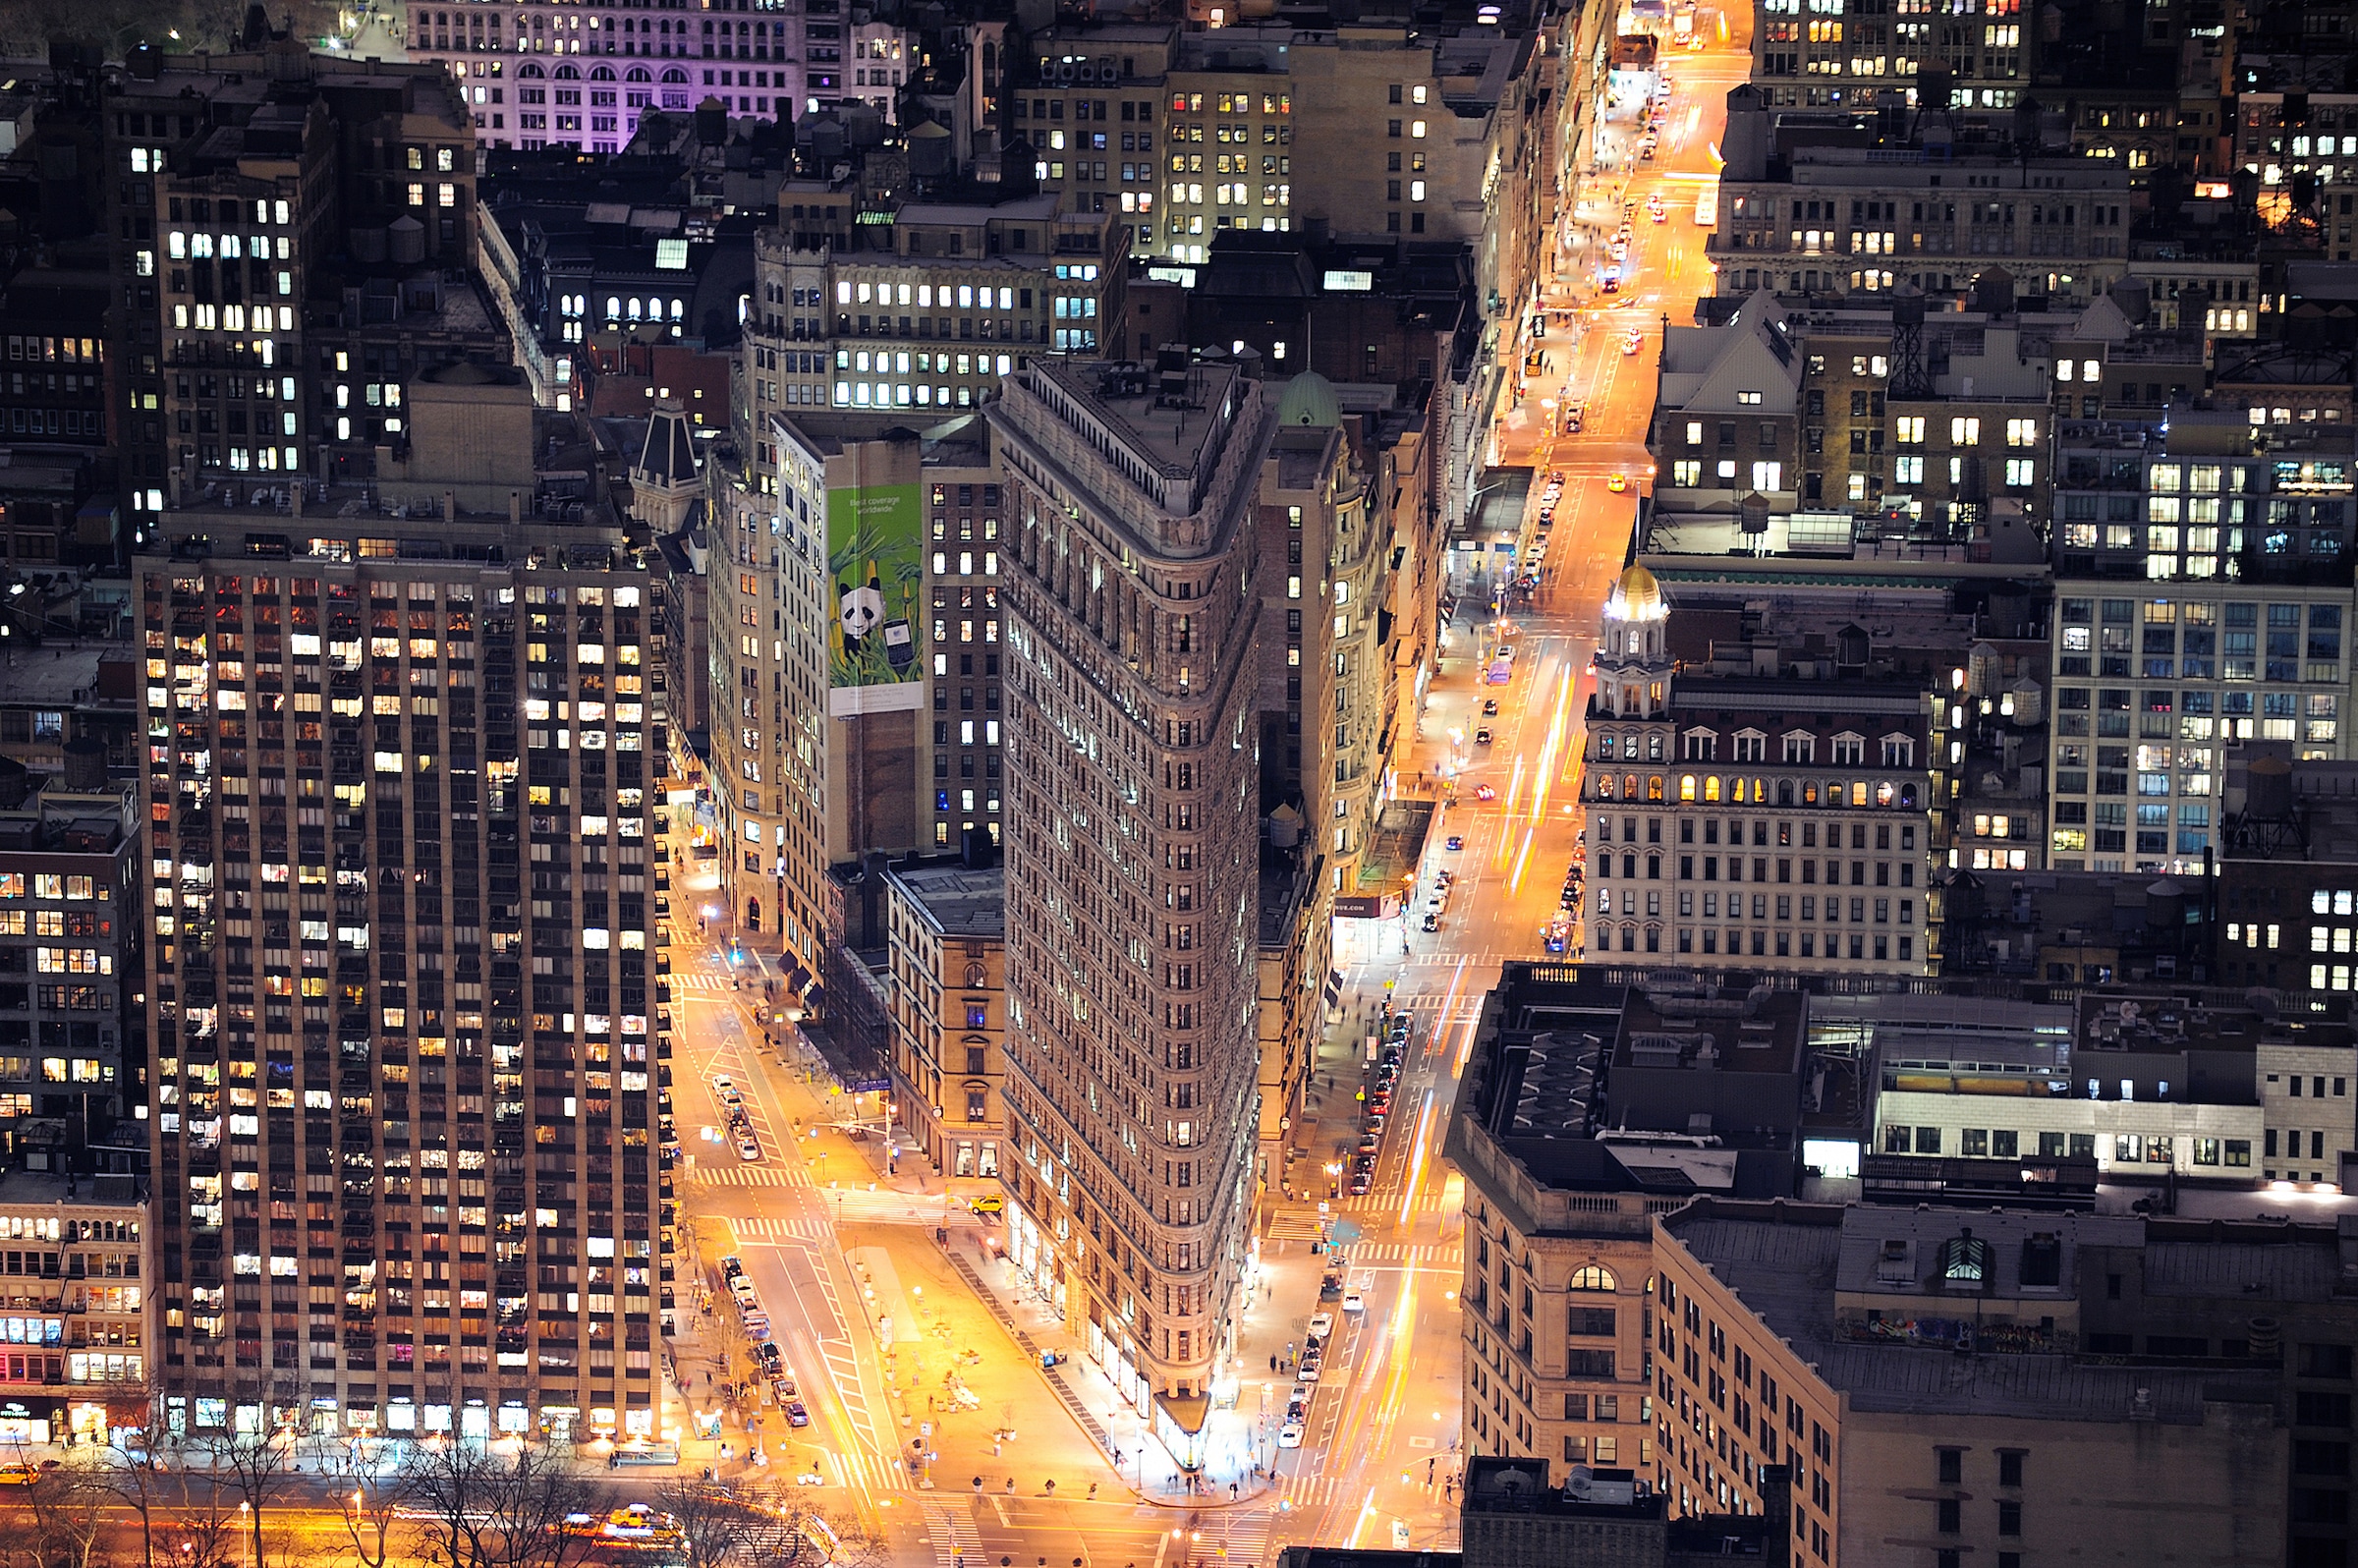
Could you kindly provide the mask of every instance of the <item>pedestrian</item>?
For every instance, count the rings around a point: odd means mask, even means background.
[[[1279,1359],[1277,1355],[1272,1354],[1269,1359],[1270,1370],[1274,1372],[1278,1370],[1278,1363]]]

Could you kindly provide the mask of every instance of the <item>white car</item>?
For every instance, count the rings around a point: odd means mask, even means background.
[[[737,1146],[737,1150],[741,1160],[749,1162],[758,1161],[761,1158],[761,1150],[758,1140],[749,1132],[740,1137]]]
[[[1333,1317],[1330,1313],[1320,1312],[1313,1316],[1309,1323],[1307,1332],[1311,1340],[1322,1342],[1330,1336],[1333,1328]]]
[[[1298,1421],[1289,1421],[1282,1426],[1278,1437],[1278,1446],[1282,1448],[1299,1448],[1303,1443],[1305,1431],[1304,1424]]]
[[[1297,1380],[1306,1383],[1315,1383],[1319,1379],[1322,1363],[1322,1358],[1315,1353],[1304,1356],[1297,1365]]]
[[[1346,1291],[1341,1300],[1341,1309],[1346,1313],[1354,1314],[1365,1313],[1365,1303],[1363,1294],[1358,1290]]]

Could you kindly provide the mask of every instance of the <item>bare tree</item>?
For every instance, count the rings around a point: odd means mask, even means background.
[[[90,1568],[108,1527],[104,1513],[114,1498],[90,1465],[74,1465],[39,1471],[22,1490],[20,1522],[25,1534],[17,1549],[28,1552],[41,1568]]]
[[[574,1473],[568,1461],[543,1450],[525,1448],[512,1455],[499,1454],[474,1441],[444,1439],[415,1448],[400,1470],[400,1485],[409,1503],[427,1517],[422,1527],[426,1558],[444,1560],[450,1568],[574,1568],[594,1544],[594,1533],[567,1528],[576,1515],[597,1520],[611,1503],[604,1490]]]
[[[240,1568],[246,1561],[246,1549],[234,1490],[225,1472],[215,1466],[209,1453],[188,1452],[193,1461],[178,1471],[170,1494],[157,1496],[157,1512],[172,1547],[171,1568]],[[167,1484],[158,1481],[156,1490],[162,1494]]]
[[[142,1568],[155,1568],[155,1533],[160,1515],[177,1501],[186,1504],[186,1480],[177,1473],[185,1468],[183,1445],[169,1434],[160,1399],[151,1401],[145,1429],[112,1428],[107,1449],[98,1463],[97,1473],[118,1503],[134,1514],[140,1525]]]
[[[756,1481],[707,1482],[681,1476],[663,1482],[654,1494],[653,1505],[675,1518],[683,1534],[678,1555],[685,1568],[731,1568],[732,1564],[751,1562],[761,1554],[759,1548],[781,1535],[781,1513],[774,1488]]]
[[[889,1540],[879,1533],[872,1531],[855,1514],[845,1511],[828,1521],[837,1544],[828,1559],[831,1568],[886,1568],[892,1556]]]
[[[385,1473],[375,1453],[366,1445],[355,1445],[351,1450],[324,1460],[321,1472],[336,1479],[338,1494],[334,1499],[357,1568],[389,1568],[396,1557],[410,1554],[397,1551],[397,1545],[410,1532],[402,1517],[408,1500],[403,1476]]]
[[[266,1568],[264,1514],[289,1484],[295,1472],[296,1442],[290,1434],[258,1430],[218,1433],[202,1441],[202,1452],[209,1471],[216,1480],[216,1492],[224,1485],[239,1498],[241,1527],[249,1533],[253,1568]]]
[[[750,1378],[754,1371],[755,1343],[741,1314],[723,1313],[713,1320],[708,1340],[716,1342],[722,1363],[721,1381],[731,1387]]]

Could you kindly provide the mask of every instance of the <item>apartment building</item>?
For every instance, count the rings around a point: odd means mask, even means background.
[[[1326,895],[1357,890],[1361,858],[1372,846],[1388,733],[1395,717],[1385,709],[1386,652],[1377,639],[1388,594],[1386,549],[1391,537],[1354,421],[1346,427],[1332,385],[1314,371],[1287,380],[1278,396],[1277,422],[1261,487],[1260,547],[1270,568],[1262,579],[1267,638],[1263,681],[1263,765],[1283,779],[1313,839],[1312,852],[1327,868]]]
[[[449,316],[469,297],[443,283],[448,270],[469,265],[477,250],[473,120],[447,76],[430,66],[332,61],[282,37],[253,55],[153,57],[109,83],[102,110],[115,226],[128,237],[115,257],[124,299],[113,349],[125,491],[134,513],[159,511],[171,496],[212,485],[278,487],[290,472],[320,476],[331,452],[350,458],[399,429],[401,387],[430,330],[405,351],[390,317],[402,309],[433,315],[460,354],[492,346],[496,329],[478,315]]]
[[[2005,266],[2024,289],[2085,301],[2125,273],[2138,203],[2128,171],[2111,162],[2042,154],[2022,163],[2011,144],[1994,139],[1901,142],[1865,134],[1846,140],[1773,115],[1758,85],[1731,93],[1719,223],[1708,246],[1718,266],[1720,294],[1845,295],[1913,285],[1930,293],[1954,293],[1993,264]]]
[[[1760,1478],[1769,1465],[1791,1466],[1794,1561],[1835,1564],[1890,1561],[1896,1540],[1921,1560],[1986,1558],[2010,1568],[2049,1552],[2175,1553],[2221,1561],[2338,1561],[2345,1527],[2291,1525],[2339,1490],[2347,1450],[2295,1452],[2286,1411],[2349,1361],[2347,1316],[2330,1287],[2344,1244],[2323,1227],[2244,1226],[2047,1213],[1731,1203],[1712,1196],[1656,1220],[1656,1483],[1678,1512],[1761,1512]]]
[[[1653,1418],[1654,1219],[1680,1209],[1696,1193],[1785,1195],[1795,1184],[1808,999],[1796,990],[1744,998],[1666,973],[1638,981],[1596,966],[1510,962],[1481,1010],[1466,1081],[1446,1128],[1444,1153],[1466,1179],[1462,1304],[1465,1452],[1539,1460],[1550,1481],[1569,1481],[1578,1466],[1626,1468],[1650,1479],[1656,1460]],[[1626,1080],[1629,1104],[1604,1107],[1595,1088],[1610,1071],[1618,1102]]]
[[[989,426],[980,416],[968,416],[951,428],[934,427],[924,448],[920,479],[926,534],[924,588],[931,614],[930,767],[920,771],[919,832],[934,849],[962,848],[969,833],[980,833],[995,850],[1003,833],[1005,644],[1003,639],[1002,563],[1007,534],[1006,488],[989,455]]]
[[[1256,506],[1275,412],[1266,388],[1231,364],[1209,363],[1173,348],[1153,367],[1035,360],[987,408],[1008,485],[1009,831],[1005,837],[1009,919],[1008,1179],[1010,1244],[1016,1261],[1068,1316],[1079,1343],[1185,1461],[1197,1452],[1214,1372],[1231,1345],[1251,1212],[1249,1178],[1255,1126],[1258,865],[1256,725],[1261,652]]]
[[[893,864],[885,871],[889,902],[891,1066],[901,1124],[937,1171],[954,1178],[1000,1176],[1005,1119],[1002,1091],[1007,1014],[1003,874],[997,868],[971,864],[966,857],[920,857]]]
[[[1657,506],[1666,510],[1733,509],[1739,496],[1766,498],[1772,510],[1791,510],[1802,490],[1801,384],[1805,366],[1789,318],[1767,289],[1754,293],[1724,324],[1667,327],[1657,362],[1657,391],[1648,444],[1662,481],[1656,489]]]
[[[77,1178],[14,1171],[0,1185],[0,1294],[9,1315],[7,1342],[0,1345],[0,1443],[99,1445],[154,1431],[160,1408],[166,1420],[186,1412],[186,1399],[157,1399],[152,1298],[157,1260],[147,1202],[136,1196],[135,1179],[128,1175]]]
[[[135,791],[108,780],[105,749],[93,739],[76,741],[67,773],[36,780],[16,769],[0,823],[0,1150],[10,1168],[68,1174],[116,1173],[128,1179],[145,1168],[149,1078],[145,1058],[144,917],[140,908],[140,822]]]
[[[648,580],[602,496],[578,488],[588,448],[567,445],[513,371],[414,387],[417,463],[379,476],[377,495],[297,489],[289,513],[256,515],[216,504],[175,508],[135,563],[145,659],[154,933],[147,1047],[154,1065],[153,1221],[159,1233],[162,1379],[186,1400],[190,1431],[299,1429],[460,1435],[652,1433],[659,1345],[672,1303],[668,991],[648,904],[669,880],[647,733]],[[545,477],[526,456],[555,446]]]
[[[1056,196],[1042,194],[994,204],[903,202],[882,223],[864,225],[865,245],[830,243],[828,231],[780,225],[757,235],[754,299],[745,324],[755,419],[823,408],[912,418],[976,407],[982,394],[1036,354],[1099,355],[1119,331],[1131,232],[1115,215],[1062,215]]]
[[[757,420],[742,397],[730,437],[705,446],[709,687],[712,706],[710,771],[720,843],[719,869],[726,910],[748,935],[776,938],[803,969],[816,973],[827,930],[823,879],[827,866],[828,614],[838,590],[828,572],[829,446],[774,413]]]
[[[1693,675],[1681,669],[1669,653],[1670,609],[1652,572],[1633,564],[1608,595],[1588,718],[1592,761],[1580,786],[1594,849],[1590,951],[1625,964],[1683,966],[1740,954],[1762,969],[1929,974],[1936,947],[1932,878],[1945,791],[1933,748],[1933,704],[1922,683],[1871,677],[1872,636],[1854,622],[1821,647],[1756,646],[1754,673]]]
[[[2163,870],[2193,868],[2218,841],[2229,750],[2255,742],[2284,742],[2298,757],[2338,758],[2348,755],[2340,717],[2350,698],[2343,641],[2350,600],[2353,438],[2346,426],[2324,426],[2294,441],[2261,444],[2241,414],[2180,411],[2163,425],[2066,420],[2057,431],[2053,723],[2051,727],[2050,863],[2062,868]]]
[[[1338,236],[1405,235],[1473,242],[1481,239],[1495,179],[1488,160],[1503,99],[1511,96],[1533,44],[1529,35],[1477,27],[1430,34],[1374,24],[1306,31],[1280,23],[1226,27],[1183,37],[1161,93],[1165,178],[1155,252],[1174,261],[1202,263],[1211,235],[1225,229],[1281,230],[1320,226]]]
[[[1835,15],[1812,8],[1805,21],[1802,0],[1761,0],[1753,37],[1753,83],[1771,91],[1780,105],[1845,109],[1907,108],[1936,101],[1961,109],[2010,110],[2032,76],[2035,27],[2026,24],[2020,0],[1972,0],[1972,10],[1935,9],[1928,0],[1869,0],[1868,8]]]
[[[1162,105],[1166,74],[1178,50],[1179,29],[1175,24],[1122,21],[1058,27],[1035,37],[1027,59],[1013,64],[1008,91],[1009,127],[1032,148],[1039,190],[1056,194],[1066,213],[1120,212],[1133,229],[1133,250],[1140,254],[1159,254],[1156,220],[1163,187]]]

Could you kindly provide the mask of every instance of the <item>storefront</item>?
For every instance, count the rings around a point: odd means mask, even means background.
[[[64,1426],[64,1412],[62,1407],[11,1398],[0,1401],[0,1445],[46,1444],[52,1440],[52,1434]]]

